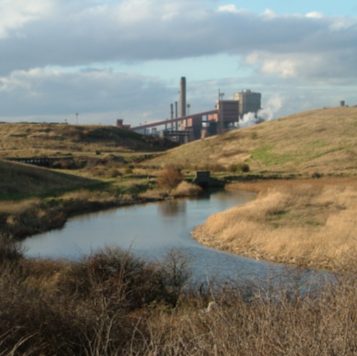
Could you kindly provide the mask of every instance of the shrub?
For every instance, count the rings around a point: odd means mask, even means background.
[[[318,172],[314,172],[312,175],[312,178],[317,179],[318,179],[322,177],[322,174]]]
[[[229,171],[232,172],[237,172],[248,173],[250,170],[250,166],[246,163],[241,163],[237,164],[233,164],[229,166]]]
[[[202,191],[202,188],[199,186],[195,184],[190,183],[185,181],[183,181],[173,190],[172,195],[175,197],[186,197],[195,196],[199,195]]]
[[[157,181],[160,188],[163,188],[171,190],[178,186],[179,183],[183,181],[183,175],[180,168],[170,165],[168,166],[167,166],[159,173]]]
[[[89,257],[78,263],[72,264],[70,269],[63,275],[60,283],[60,290],[65,294],[81,299],[95,299],[99,297],[104,298],[110,302],[110,307],[113,311],[124,310],[132,310],[154,302],[160,301],[172,305],[178,298],[187,274],[183,269],[184,265],[183,261],[176,255],[172,253],[166,260],[164,264],[156,265],[144,262],[128,253],[116,248],[107,248]]]
[[[22,257],[22,253],[18,243],[9,237],[8,237],[4,235],[0,235],[0,263],[7,262],[13,262],[18,260]]]
[[[256,138],[257,140],[258,136],[257,132],[252,132],[251,135],[251,139],[255,140]]]

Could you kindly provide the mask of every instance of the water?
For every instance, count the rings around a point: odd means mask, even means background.
[[[206,197],[198,199],[183,199],[118,208],[97,213],[88,214],[70,219],[62,230],[55,230],[34,236],[25,240],[23,244],[27,256],[44,258],[77,260],[84,256],[106,247],[116,246],[129,251],[138,256],[151,260],[159,260],[164,258],[170,250],[175,249],[185,256],[192,272],[192,280],[200,283],[208,281],[232,281],[244,285],[251,284],[262,287],[286,288],[290,286],[307,289],[321,284],[329,275],[322,272],[307,270],[303,270],[278,264],[254,260],[208,248],[197,243],[191,236],[191,232],[194,227],[204,222],[208,216],[236,205],[245,203],[254,198],[254,193],[242,192],[231,193],[219,192]]]

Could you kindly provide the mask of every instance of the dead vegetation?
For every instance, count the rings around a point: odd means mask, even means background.
[[[348,268],[353,264],[357,255],[357,194],[357,181],[353,179],[324,179],[326,180],[278,181],[236,184],[231,188],[259,191],[257,199],[243,206],[233,208],[227,211],[214,215],[194,231],[194,236],[204,244],[236,253],[260,259],[334,269]]]
[[[177,187],[172,191],[171,195],[174,197],[190,197],[197,196],[202,193],[202,188],[199,186],[195,184],[184,181],[180,182]]]
[[[181,171],[181,169],[173,165],[167,165],[169,166],[164,167],[158,175],[157,179],[158,187],[166,189],[170,191],[175,188],[182,182],[184,177]]]
[[[222,292],[203,289],[199,292],[183,288],[188,275],[184,262],[176,253],[160,266],[146,263],[118,250],[107,250],[99,252],[79,262],[41,261],[23,259],[15,246],[9,247],[4,239],[0,244],[0,308],[1,312],[0,335],[0,354],[93,355],[268,355],[354,355],[357,351],[357,340],[355,330],[357,311],[356,279],[351,275],[341,276],[334,284],[322,287],[317,295],[282,294],[273,298],[257,292],[246,295],[246,291],[227,285]],[[206,309],[208,302],[213,300],[215,307]]]

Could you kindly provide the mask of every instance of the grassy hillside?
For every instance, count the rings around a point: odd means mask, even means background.
[[[308,174],[319,173],[328,174],[333,173],[357,175],[357,108],[333,108],[316,110],[298,114],[244,129],[235,130],[222,135],[194,142],[174,149],[150,163],[163,164],[171,163],[203,168],[208,165],[220,165],[233,169],[235,164],[248,163],[252,172],[299,172]]]
[[[120,129],[115,127],[95,126],[76,126],[61,124],[0,124],[0,157],[17,157],[47,155],[51,156],[69,154],[94,154],[99,152],[108,153],[112,153],[138,151],[154,151],[161,150],[173,147],[172,143],[157,138],[140,135],[131,131]]]
[[[97,184],[96,180],[92,180],[65,174],[55,172],[44,169],[16,163],[12,163],[0,160],[0,200],[13,199],[20,199],[37,196],[43,196],[60,193],[74,189],[87,188]]]

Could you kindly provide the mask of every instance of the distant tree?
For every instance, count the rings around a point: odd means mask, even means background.
[[[184,178],[180,168],[176,167],[172,165],[168,165],[159,173],[157,181],[159,187],[171,190],[175,188],[183,179]]]

